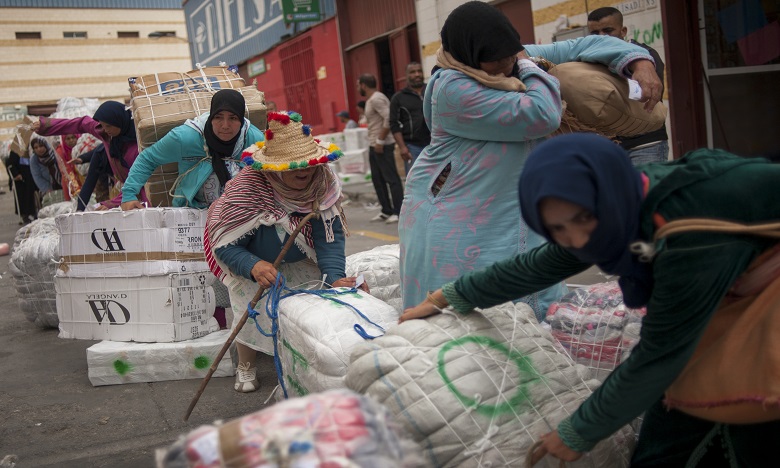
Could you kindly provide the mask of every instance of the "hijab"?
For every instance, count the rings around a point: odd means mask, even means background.
[[[606,138],[592,134],[576,133],[552,138],[538,145],[529,155],[519,181],[519,193],[522,216],[530,228],[554,243],[553,238],[544,227],[539,209],[540,201],[547,197],[555,197],[586,208],[596,217],[598,224],[583,248],[565,248],[581,261],[598,265],[605,272],[620,276],[619,283],[627,306],[634,308],[646,305],[652,291],[652,273],[650,264],[641,262],[629,251],[629,245],[639,238],[640,210],[643,199],[641,175],[632,165],[625,151]]]
[[[463,4],[453,10],[447,18],[441,31],[442,48],[458,61],[474,69],[480,69],[480,62],[487,62],[494,61],[517,54],[524,49],[521,42],[519,34],[504,13],[492,6],[480,1],[472,1]]]
[[[118,136],[110,138],[108,153],[111,157],[124,161],[123,156],[126,143],[135,143],[137,140],[131,112],[124,104],[114,101],[106,101],[98,107],[93,117],[94,120],[108,123],[119,128],[120,132]]]
[[[46,139],[39,137],[33,137],[30,143],[30,156],[38,159],[47,169],[53,179],[54,185],[58,185],[61,177],[57,163],[55,149],[54,151]],[[37,144],[45,147],[47,151],[47,155],[40,156],[34,151],[33,146]]]
[[[203,130],[205,139],[211,156],[213,170],[219,180],[221,186],[223,187],[230,178],[227,168],[223,160],[232,158],[234,148],[241,134],[241,130],[229,141],[224,141],[220,139],[214,134],[212,120],[220,111],[227,111],[239,117],[243,127],[245,114],[245,101],[242,94],[232,89],[224,89],[215,93],[212,98],[209,115]]]
[[[67,145],[66,141],[67,135],[61,135],[60,138],[60,147],[62,150],[63,161],[66,162],[70,161],[72,159],[71,154],[72,156],[73,147]],[[76,138],[78,145],[78,140],[82,134],[73,134]]]

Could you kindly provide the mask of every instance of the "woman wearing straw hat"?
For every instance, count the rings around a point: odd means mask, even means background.
[[[276,281],[277,271],[272,265],[290,234],[307,213],[318,212],[320,216],[312,220],[295,240],[296,247],[288,252],[280,269],[290,284],[298,284],[323,280],[332,286],[354,287],[356,278],[345,278],[345,251],[346,221],[340,204],[341,192],[339,181],[328,164],[343,155],[336,145],[319,142],[312,137],[310,126],[302,124],[301,114],[288,111],[268,113],[269,128],[265,132],[265,141],[256,143],[245,150],[243,160],[248,165],[226,185],[225,192],[209,209],[205,238],[206,257],[212,271],[228,286],[234,311],[244,311],[259,286],[267,289]],[[240,392],[250,392],[259,389],[255,365],[256,350],[273,355],[273,341],[257,331],[251,319],[237,337],[239,364],[234,388]],[[258,315],[258,324],[265,330],[271,330],[269,319]],[[234,326],[241,314],[235,314]]]

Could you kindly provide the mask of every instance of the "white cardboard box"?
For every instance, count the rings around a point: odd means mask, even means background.
[[[88,348],[87,353],[88,376],[93,386],[189,379],[199,379],[204,377],[230,334],[230,330],[222,330],[196,339],[172,343],[133,343],[110,341],[103,341]],[[223,377],[235,375],[231,356],[231,349],[227,350],[212,377]]]
[[[200,337],[218,329],[218,325],[213,316],[215,308],[215,297],[211,284],[215,277],[209,272],[121,278],[89,278],[55,277],[56,302],[59,321],[60,338],[150,342],[176,342]]]
[[[345,140],[345,146],[343,150],[353,151],[367,149],[369,148],[368,133],[368,128],[357,128],[355,129],[345,129],[343,132]]]
[[[141,210],[122,211],[118,210],[70,213],[58,216],[55,221],[60,234],[60,250],[61,262],[57,275],[67,277],[88,277],[158,275],[206,270],[203,246],[204,231],[207,211],[189,208],[148,208]]]

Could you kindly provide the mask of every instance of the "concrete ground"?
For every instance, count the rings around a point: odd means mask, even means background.
[[[264,356],[258,359],[259,377],[262,387],[258,392],[243,395],[233,391],[233,378],[216,378],[211,381],[187,423],[182,418],[201,380],[190,380],[93,387],[87,377],[86,349],[96,341],[58,339],[58,330],[42,330],[26,320],[17,305],[13,279],[8,271],[9,255],[0,258],[0,303],[0,372],[0,460],[11,453],[18,457],[17,467],[129,467],[154,466],[154,450],[169,444],[179,436],[201,425],[234,418],[261,408],[275,386],[275,375],[270,357]],[[368,222],[379,211],[365,205],[376,201],[371,185],[346,187],[350,202],[345,207],[352,235],[347,241],[347,254],[354,253],[397,241],[397,225]],[[0,242],[13,243],[14,234],[20,226],[14,212],[12,195],[7,191],[0,195]],[[570,280],[578,285],[605,280],[595,270]]]

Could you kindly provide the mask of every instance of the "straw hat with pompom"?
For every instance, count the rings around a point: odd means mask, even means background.
[[[342,151],[335,145],[331,143],[322,143],[311,136],[311,127],[302,123],[302,117],[299,113],[292,111],[270,112],[267,117],[269,128],[264,132],[266,141],[257,143],[245,149],[242,155],[242,160],[249,166],[258,171],[271,171],[278,172],[303,169],[335,161],[343,155]]]

